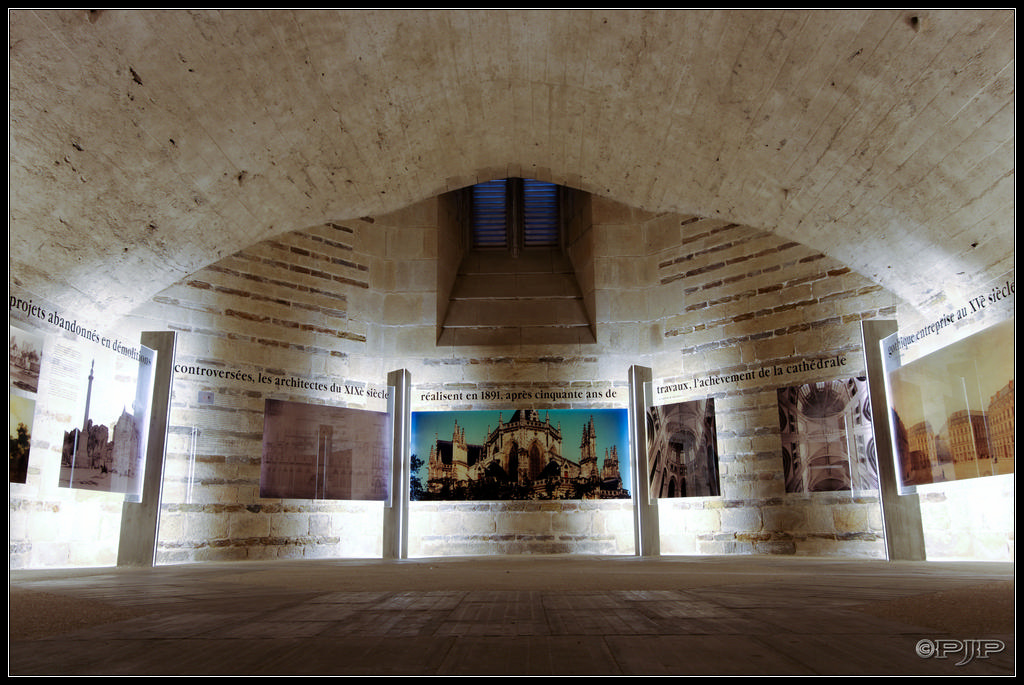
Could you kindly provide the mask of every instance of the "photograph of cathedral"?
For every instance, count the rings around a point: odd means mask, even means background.
[[[83,346],[76,347],[62,358],[69,378],[75,376],[75,384],[69,383],[67,392],[76,392],[74,402],[81,412],[81,422],[64,430],[58,486],[125,494],[132,497],[141,497],[145,453],[148,431],[155,359],[155,351],[141,347],[138,360],[129,359],[115,353],[82,354]]]
[[[388,491],[390,428],[388,413],[352,408],[268,399],[265,403],[263,443],[260,483],[260,498],[352,500],[384,501]]]
[[[651,495],[660,498],[675,498],[720,495],[717,436],[713,398],[650,407],[647,412],[648,466]]]
[[[1014,361],[1014,321],[1008,321],[980,332],[896,369],[888,374],[893,439],[901,488],[908,492],[918,485],[1014,473],[1015,434]]]
[[[629,465],[628,412],[624,409],[546,410],[518,409],[511,411],[412,412],[412,442],[411,499],[416,500],[520,500],[629,499]]]
[[[879,481],[868,385],[865,377],[859,377],[806,384],[778,389],[778,404],[786,493],[796,493],[877,490]]]

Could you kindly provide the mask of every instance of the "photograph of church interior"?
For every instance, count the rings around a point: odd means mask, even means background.
[[[1015,9],[1002,9],[224,9],[9,9],[9,676],[498,676],[1015,675]]]

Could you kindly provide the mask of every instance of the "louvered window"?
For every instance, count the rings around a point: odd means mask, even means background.
[[[525,247],[550,247],[559,245],[559,215],[558,188],[555,184],[542,182],[530,179],[523,179],[523,243]]]
[[[507,193],[507,183],[504,179],[477,184],[472,190],[473,209],[472,214],[472,225],[473,245],[477,248],[503,248],[509,245],[507,225],[508,210]]]
[[[472,246],[477,249],[507,249],[515,253],[524,248],[559,247],[561,234],[560,189],[555,184],[528,179],[512,178],[481,183],[472,187]]]

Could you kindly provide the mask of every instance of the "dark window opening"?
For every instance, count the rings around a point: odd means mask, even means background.
[[[507,226],[508,203],[507,198],[507,183],[504,179],[479,184],[472,187],[472,232],[474,248],[503,248],[509,245]]]
[[[559,245],[560,227],[559,204],[559,193],[557,185],[528,179],[523,179],[523,242],[525,247],[552,247]]]
[[[474,249],[505,249],[517,254],[523,248],[554,248],[562,245],[561,189],[556,184],[529,179],[510,178],[479,183],[471,188],[471,244]]]

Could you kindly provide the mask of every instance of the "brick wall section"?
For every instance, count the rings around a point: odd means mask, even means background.
[[[328,382],[351,379],[350,359],[364,357],[371,324],[349,315],[353,300],[364,308],[370,292],[370,260],[353,225],[330,223],[263,242],[197,272],[163,293],[138,314],[179,333],[176,362],[183,367],[212,367],[249,374],[251,378],[295,378]],[[298,557],[379,556],[381,548],[381,503],[262,499],[259,494],[264,402],[269,397],[306,402],[346,404],[336,395],[266,385],[256,381],[211,380],[181,371],[175,375],[165,474],[158,563]],[[200,404],[199,391],[213,392],[213,404]]]
[[[410,557],[494,554],[582,554],[619,555],[632,553],[632,503],[628,500],[612,501],[438,503],[412,503],[410,517]]]
[[[659,501],[663,552],[682,554],[770,553],[884,557],[881,511],[875,494],[857,497],[842,493],[786,494],[778,422],[776,388],[865,374],[860,338],[861,320],[897,316],[893,296],[832,260],[799,244],[734,223],[676,216],[673,227],[662,216],[649,225],[652,265],[658,277],[651,300],[672,299],[679,304],[660,318],[664,345],[652,353],[654,376],[667,384],[728,375],[741,379],[693,391],[692,398],[711,396],[715,399],[723,496]],[[786,369],[797,361],[844,356],[848,364],[841,370],[761,377],[762,369]]]
[[[664,554],[756,553],[879,557],[884,554],[878,500],[833,493],[789,495],[784,490],[776,397],[777,387],[863,374],[859,322],[869,318],[898,318],[894,295],[802,245],[745,226],[672,214],[653,214],[593,196],[585,204],[592,225],[578,254],[597,327],[597,344],[581,345],[446,348],[437,346],[438,228],[452,213],[434,199],[386,216],[321,225],[262,242],[186,277],[134,313],[125,326],[139,330],[172,330],[179,333],[177,362],[272,376],[382,383],[391,369],[410,369],[414,385],[414,409],[508,409],[508,403],[416,403],[417,392],[488,390],[612,389],[616,397],[602,402],[549,402],[535,408],[626,407],[628,367],[651,366],[656,380],[668,383],[725,374],[748,374],[751,378],[694,391],[693,398],[712,396],[716,403],[723,496],[659,502]],[[175,378],[158,557],[160,563],[293,557],[375,557],[381,555],[381,503],[263,500],[259,495],[263,408],[266,397],[346,405],[336,394],[287,390],[244,381],[212,381],[179,372]],[[412,503],[411,555],[546,553],[633,554],[632,510],[627,501],[599,502]],[[43,497],[11,503],[12,565],[56,566],[83,559],[71,540],[47,538],[38,532],[55,510]],[[975,554],[958,548],[966,516],[950,522],[948,503],[964,501],[937,491],[923,501],[927,524],[944,555]],[[778,378],[757,378],[758,370],[839,355],[848,359],[842,374],[787,374]],[[983,541],[982,557],[1005,558],[1007,533]],[[119,509],[96,506],[101,528],[112,528]],[[213,392],[214,404],[199,404],[199,391]],[[89,563],[113,563],[108,548]]]
[[[848,361],[846,377],[863,374],[859,323],[864,318],[895,317],[894,297],[822,255],[770,234],[724,222],[648,213],[592,196],[588,207],[593,224],[590,238],[598,344],[587,347],[437,350],[409,362],[417,392],[522,391],[566,383],[578,387],[606,383],[619,387],[620,406],[625,406],[627,370],[631,364],[652,365],[655,377],[670,381],[677,375],[744,372],[819,356],[846,355]],[[790,496],[784,492],[775,384],[755,382],[698,393],[717,398],[724,497],[661,501],[663,551],[667,553],[694,554],[747,553],[885,555],[878,498],[825,493],[813,496]],[[550,526],[561,517],[575,518],[577,503],[453,503],[445,505],[414,503],[410,548],[419,554],[571,551],[614,549],[614,553],[632,553],[632,511],[611,510],[595,516],[596,528],[584,536],[561,537]],[[422,408],[483,409],[494,405],[465,403]],[[805,375],[786,377],[786,385],[823,379]],[[605,543],[601,528],[606,525],[618,533]]]
[[[594,228],[588,238],[598,330],[597,346],[436,347],[436,236],[441,215],[435,203],[423,203],[396,214],[340,227],[327,225],[264,242],[189,277],[157,299],[171,325],[181,332],[179,362],[234,365],[253,371],[345,378],[356,372],[372,383],[393,368],[410,368],[416,392],[495,389],[511,392],[556,386],[618,388],[619,399],[609,406],[625,406],[627,367],[650,363],[657,377],[670,380],[681,367],[689,374],[742,371],[810,356],[848,354],[852,376],[862,371],[858,325],[862,317],[893,316],[891,297],[813,251],[747,227],[646,213],[596,198],[589,204]],[[168,561],[305,556],[378,556],[379,509],[363,504],[263,501],[258,496],[263,400],[268,394],[247,384],[214,386],[176,382],[174,416],[161,536],[161,559]],[[714,391],[719,417],[723,498],[662,502],[663,547],[667,553],[754,553],[879,555],[881,548],[878,502],[834,496],[793,498],[784,494],[774,388],[754,383]],[[620,502],[492,503],[413,504],[410,543],[411,555],[568,552],[632,554],[632,509]],[[183,496],[192,425],[201,429],[191,502]],[[506,406],[478,402],[413,408],[485,409]],[[216,406],[198,406],[194,401],[200,387],[216,392]],[[544,404],[541,408],[595,406],[585,402]]]

